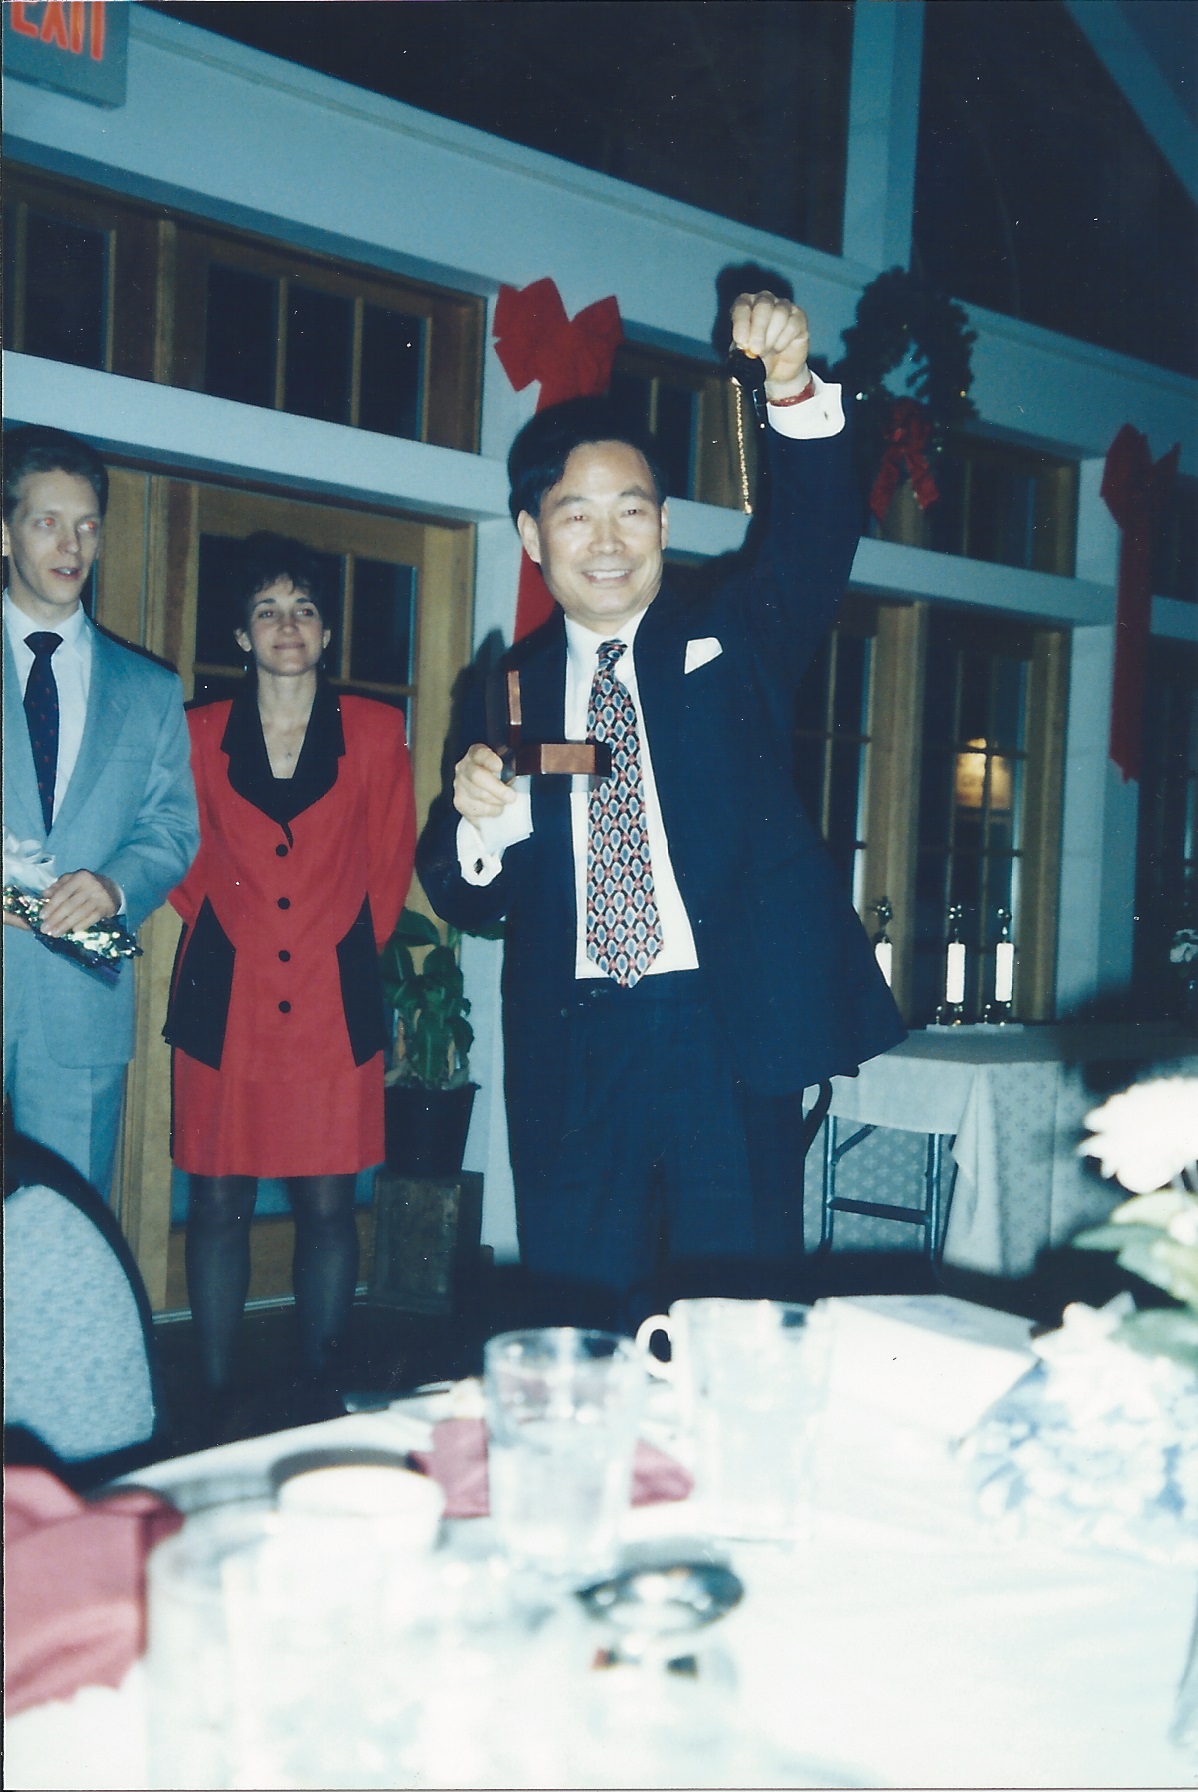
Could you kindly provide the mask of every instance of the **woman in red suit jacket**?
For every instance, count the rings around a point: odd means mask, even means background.
[[[189,1293],[205,1380],[214,1397],[229,1390],[250,1271],[249,1237],[258,1177],[283,1178],[295,1217],[294,1287],[304,1365],[313,1376],[327,1376],[349,1317],[359,1262],[353,1200],[356,1173],[383,1158],[383,1071],[387,1034],[377,955],[396,924],[410,884],[415,840],[414,799],[402,714],[384,703],[336,694],[319,673],[330,634],[321,616],[320,567],[308,548],[280,536],[257,535],[246,541],[239,643],[247,658],[247,679],[235,698],[189,712],[192,764],[200,810],[201,842],[197,859],[170,899],[185,922],[164,1033],[174,1048],[172,1156],[191,1178],[185,1254]]]

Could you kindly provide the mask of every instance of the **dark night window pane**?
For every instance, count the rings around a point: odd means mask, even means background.
[[[277,283],[273,278],[247,270],[214,262],[208,267],[204,389],[210,394],[265,408],[274,407],[277,330]]]
[[[416,568],[409,566],[358,558],[354,562],[354,623],[350,670],[351,679],[406,686],[411,683],[416,589]]]
[[[360,428],[414,440],[421,439],[421,422],[425,323],[421,318],[387,310],[370,304],[364,306],[362,336],[359,417]]]
[[[628,373],[617,369],[613,372],[609,389],[610,400],[621,422],[631,430],[640,432],[647,430],[651,403],[651,380],[647,377]]]
[[[925,844],[938,847],[947,844],[950,812],[950,782],[956,760],[925,745],[920,772],[920,839]]]
[[[320,590],[318,594],[322,619],[330,632],[330,640],[324,655],[324,666],[330,677],[337,677],[340,663],[340,645],[342,614],[342,598],[344,583],[344,557],[340,554],[312,549],[312,553],[320,572]]]
[[[1152,587],[1154,593],[1198,604],[1198,481],[1183,476],[1176,479],[1154,539]]]
[[[1006,656],[1000,656],[995,659],[994,677],[993,745],[1008,751],[1019,751],[1023,744],[1024,696],[1027,664],[1024,660]]]
[[[661,382],[658,389],[657,412],[657,425],[654,439],[666,483],[666,494],[689,499],[692,489],[692,454],[694,430],[695,394],[689,390]]]
[[[1007,565],[1031,567],[1033,559],[1032,548],[1035,490],[1032,476],[1024,470],[978,460],[974,466],[970,497],[969,548],[971,557]]]
[[[234,639],[234,631],[239,622],[235,595],[241,543],[237,539],[202,532],[200,539],[197,590],[196,661],[204,664],[238,666],[243,657]]]
[[[834,731],[839,734],[859,735],[865,732],[866,718],[868,642],[862,638],[840,633],[838,637],[836,686],[834,697]]]
[[[962,656],[961,693],[958,721],[958,740],[965,742],[986,741],[989,704],[989,661],[980,655],[967,654]]]
[[[27,217],[24,351],[29,354],[82,366],[101,368],[105,362],[105,337],[107,233],[33,212]]]
[[[923,727],[925,747],[930,743],[946,743],[956,739],[956,656],[940,629],[933,630],[929,638],[926,665]]]
[[[283,408],[289,412],[331,422],[346,423],[349,419],[353,310],[350,298],[292,284],[288,292],[288,319],[284,397]]]
[[[242,626],[242,613],[238,598],[242,559],[242,540],[203,532],[200,538],[197,589],[196,662],[214,666],[240,666],[244,659],[233,632]],[[342,558],[337,554],[313,551],[322,575],[321,613],[333,636],[325,655],[326,666],[334,673],[338,664],[338,639],[341,612]]]

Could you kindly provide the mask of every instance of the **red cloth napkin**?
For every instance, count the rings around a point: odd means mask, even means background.
[[[487,1468],[487,1441],[485,1423],[478,1419],[451,1419],[435,1425],[431,1451],[412,1452],[414,1460],[444,1488],[447,1500],[445,1516],[451,1518],[485,1517],[490,1510]],[[643,1441],[638,1441],[634,1458],[631,1503],[636,1506],[687,1498],[693,1487],[692,1476],[672,1458]]]
[[[118,1686],[145,1645],[145,1559],[153,1545],[180,1528],[184,1519],[168,1503],[148,1492],[131,1490],[88,1505],[43,1468],[13,1466],[4,1478],[5,1552],[5,1710],[7,1717],[45,1701],[68,1698],[85,1684]]]

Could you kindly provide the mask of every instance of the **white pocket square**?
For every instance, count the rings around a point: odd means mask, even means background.
[[[695,638],[686,643],[684,675],[702,667],[723,653],[721,642],[716,637]]]

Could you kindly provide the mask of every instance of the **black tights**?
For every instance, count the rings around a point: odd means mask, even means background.
[[[239,1333],[250,1277],[250,1230],[257,1187],[255,1178],[240,1176],[209,1177],[191,1175],[185,1258],[189,1298],[205,1384],[214,1393],[228,1388],[233,1380]],[[346,1332],[358,1275],[358,1240],[353,1203],[356,1177],[349,1174],[286,1179],[285,1184],[295,1221],[293,1280],[302,1359],[308,1372],[320,1373]]]

